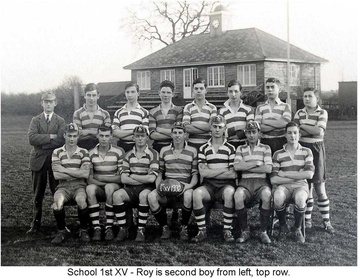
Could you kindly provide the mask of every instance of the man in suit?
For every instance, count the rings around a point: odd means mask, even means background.
[[[26,232],[30,234],[38,232],[41,226],[42,209],[42,205],[47,183],[47,176],[49,180],[49,184],[52,194],[54,194],[58,181],[55,180],[52,169],[51,158],[53,150],[63,145],[64,143],[65,120],[53,112],[57,104],[56,96],[50,92],[42,94],[41,102],[44,112],[32,118],[28,131],[29,141],[33,148],[30,154],[29,165],[32,172],[32,179],[34,195],[33,212],[33,220],[31,224],[31,228]]]

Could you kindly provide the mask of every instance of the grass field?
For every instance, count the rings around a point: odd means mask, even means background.
[[[76,236],[78,225],[74,219],[68,223],[73,236],[60,247],[53,247],[50,242],[57,231],[53,215],[50,209],[51,199],[49,191],[47,191],[44,205],[43,230],[42,234],[30,237],[25,235],[32,217],[31,206],[32,201],[31,174],[28,168],[28,159],[30,148],[26,133],[31,117],[9,117],[3,116],[1,120],[1,207],[2,211],[1,224],[1,265],[6,266],[73,265],[78,266],[116,266],[120,265],[133,266],[157,266],[161,265],[176,266],[211,266],[215,265],[230,266],[357,266],[357,260],[357,122],[329,122],[326,134],[326,143],[328,166],[327,192],[330,198],[332,223],[336,230],[336,235],[330,235],[324,232],[316,204],[313,213],[313,228],[307,232],[306,243],[302,245],[289,240],[282,242],[274,239],[272,244],[268,246],[262,245],[256,236],[246,244],[224,244],[221,238],[222,232],[219,212],[212,212],[213,222],[209,232],[209,241],[201,244],[183,243],[176,239],[169,242],[160,242],[158,228],[150,215],[148,231],[148,242],[139,245],[133,241],[127,241],[122,244],[108,243],[103,242],[99,243],[80,244]],[[252,222],[253,233],[259,226],[255,217]],[[192,221],[191,233],[195,233],[195,225]]]

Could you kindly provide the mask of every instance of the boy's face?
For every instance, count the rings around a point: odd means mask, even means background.
[[[279,86],[275,83],[271,82],[267,82],[265,85],[265,91],[269,99],[274,100],[278,97],[279,93]]]
[[[227,92],[228,96],[231,101],[235,101],[235,102],[239,101],[241,97],[241,93],[239,85],[234,85],[230,87],[228,87],[228,91]]]
[[[201,99],[205,98],[205,96],[207,92],[205,86],[206,85],[202,83],[198,83],[193,86],[193,91],[195,99]]]
[[[317,100],[318,100],[316,96],[313,91],[307,91],[305,92],[304,93],[303,97],[304,105],[307,107],[316,107],[317,105]]]
[[[142,147],[146,145],[148,141],[148,136],[146,134],[140,133],[134,133],[133,138],[134,144],[135,142],[136,147]]]
[[[226,125],[224,123],[216,124],[218,123],[213,123],[210,128],[211,132],[213,137],[217,138],[221,138],[224,134],[226,129]]]
[[[162,87],[159,93],[160,98],[163,103],[170,103],[172,101],[173,93],[172,89],[169,87]]]
[[[295,126],[290,126],[292,127],[287,128],[287,130],[285,134],[286,139],[288,144],[294,144],[298,143],[300,136],[299,128]]]
[[[71,146],[77,146],[77,142],[78,142],[79,135],[78,131],[73,131],[75,132],[66,132],[64,135],[66,145]]]
[[[85,94],[85,99],[86,105],[90,106],[94,106],[97,105],[97,102],[99,98],[99,93],[98,95],[97,90],[92,90],[94,91],[87,91]]]
[[[258,141],[260,133],[259,133],[258,129],[255,129],[251,130],[247,130],[246,129],[245,134],[249,143],[256,144]]]
[[[54,112],[54,108],[55,108],[57,104],[57,100],[43,100],[41,103],[41,104],[43,108],[45,113],[49,114],[53,112]]]
[[[139,95],[139,93],[137,91],[136,86],[130,86],[132,87],[128,87],[125,91],[125,96],[128,102],[131,103],[136,103],[138,99]]]
[[[97,134],[97,138],[99,142],[100,146],[105,146],[105,147],[109,145],[111,141],[112,137],[111,131],[109,130],[107,131],[103,131],[99,130]]]
[[[185,140],[186,134],[184,130],[179,128],[174,128],[171,133],[171,135],[173,142],[179,144],[184,142]]]

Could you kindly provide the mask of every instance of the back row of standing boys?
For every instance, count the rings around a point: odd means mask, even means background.
[[[106,224],[104,234],[105,240],[124,241],[128,236],[126,205],[138,206],[138,226],[136,241],[144,241],[147,218],[150,210],[162,228],[161,240],[170,238],[171,232],[167,223],[165,204],[177,201],[182,201],[182,212],[180,240],[189,240],[187,226],[193,210],[199,231],[190,241],[199,242],[207,239],[205,203],[217,201],[224,203],[223,218],[224,240],[233,243],[232,224],[235,211],[238,218],[240,232],[236,242],[243,243],[250,238],[247,220],[247,204],[254,200],[261,201],[260,214],[261,233],[260,240],[264,243],[272,242],[267,233],[271,211],[271,198],[280,223],[280,237],[284,237],[290,232],[286,220],[286,207],[291,199],[295,202],[293,236],[296,241],[305,242],[300,228],[304,216],[307,228],[312,227],[311,216],[313,205],[312,190],[314,186],[318,199],[317,205],[322,216],[325,230],[330,233],[334,232],[329,216],[329,202],[325,189],[325,151],[323,139],[328,117],[326,111],[317,104],[318,97],[314,89],[308,88],[304,90],[304,108],[297,111],[291,123],[291,106],[279,100],[280,80],[271,77],[265,81],[265,90],[268,100],[255,110],[241,101],[242,85],[236,80],[230,81],[227,87],[228,99],[220,110],[206,100],[206,81],[199,78],[193,82],[194,101],[181,108],[172,103],[174,84],[170,81],[163,81],[160,85],[160,105],[148,111],[138,104],[139,88],[135,83],[128,83],[125,88],[126,104],[115,112],[112,124],[108,112],[98,106],[99,92],[95,84],[91,83],[85,87],[85,105],[73,114],[73,123],[66,125],[64,119],[53,112],[57,104],[56,95],[47,92],[40,99],[44,112],[32,119],[29,129],[29,140],[33,148],[30,155],[34,195],[33,219],[29,233],[37,233],[41,228],[42,206],[48,175],[51,192],[54,196],[53,210],[59,232],[51,243],[60,244],[65,240],[66,230],[64,204],[73,199],[77,204],[80,223],[80,240],[89,242],[88,223],[92,223],[93,230],[92,241],[99,241],[102,237],[99,215],[100,210],[99,201],[105,201]],[[163,179],[177,179],[185,185],[184,193],[179,197],[162,196],[156,189]],[[120,230],[116,236],[113,231],[113,224],[116,216]],[[117,147],[111,144],[113,137],[118,138]],[[153,148],[147,145],[151,138]]]

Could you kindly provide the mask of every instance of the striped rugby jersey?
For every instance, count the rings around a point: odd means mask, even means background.
[[[222,107],[219,111],[219,115],[222,115],[225,119],[226,120],[228,140],[230,141],[234,141],[239,142],[239,141],[243,141],[246,139],[241,139],[239,140],[236,135],[236,132],[235,127],[241,129],[239,130],[244,130],[246,125],[246,122],[250,120],[254,120],[254,111],[252,107],[244,104],[241,100],[238,111],[233,111],[231,107],[230,106],[230,100],[228,100],[224,103],[224,107]]]
[[[183,108],[172,104],[172,105],[166,116],[162,112],[161,105],[158,106],[154,108],[149,111],[149,132],[151,133],[155,131],[157,127],[165,128],[171,131],[172,127],[176,121],[177,122],[182,121],[183,115]]]
[[[66,150],[65,145],[61,147],[54,150],[52,154],[52,165],[59,164],[68,169],[75,170],[79,170],[83,165],[90,164],[89,154],[87,150],[83,148],[81,148],[77,146],[77,148],[72,157],[69,157]],[[82,177],[81,179],[77,179],[79,180],[83,180]]]
[[[89,156],[91,164],[91,168],[93,169],[93,173],[102,176],[113,176],[120,175],[122,168],[123,158],[125,154],[124,150],[119,147],[111,145],[104,158],[99,154],[99,144],[96,147],[89,151]]]
[[[195,100],[187,105],[185,105],[183,113],[183,124],[200,123],[209,123],[210,119],[217,115],[217,110],[216,106],[212,104],[205,100],[205,103],[201,109],[197,106]],[[192,143],[199,144],[203,144],[207,142],[210,138],[209,132],[205,132],[200,134],[190,134],[188,141]]]
[[[207,165],[209,169],[225,168],[229,169],[233,167],[235,156],[235,147],[229,143],[225,139],[223,143],[219,148],[217,153],[212,145],[212,138],[206,144],[202,145],[199,149],[198,160],[198,164],[203,163]]]
[[[145,155],[138,159],[136,156],[136,151],[135,147],[130,151],[126,154],[123,160],[122,173],[134,174],[143,175],[148,175],[153,174],[157,177],[159,170],[158,152],[153,149],[147,146],[144,151]]]
[[[252,152],[249,144],[242,145],[237,148],[234,163],[239,163],[242,159],[246,162],[259,161],[263,162],[264,165],[272,165],[271,150],[269,146],[261,143],[258,141],[257,145],[254,148]],[[242,174],[242,178],[266,178],[266,173],[253,173],[249,171],[243,171]]]
[[[98,129],[98,127],[102,125],[104,123],[111,123],[110,114],[105,110],[97,106],[97,110],[94,113],[92,120],[86,108],[86,104],[84,104],[81,108],[75,111],[73,115],[73,122],[76,123],[79,129],[89,129],[94,132],[96,133]]]
[[[322,109],[318,104],[316,109],[313,113],[309,114],[306,108],[300,109],[297,111],[294,117],[294,122],[295,122],[300,125],[303,124],[312,126],[316,126],[321,127],[325,132],[326,128],[328,119],[328,115],[327,111],[323,109]],[[302,142],[309,143],[322,142],[324,138],[324,132],[320,135],[301,136],[299,141]]]
[[[272,110],[271,106],[267,100],[264,104],[259,105],[256,110],[255,119],[257,121],[261,124],[263,123],[264,124],[266,119],[269,120],[273,120],[283,118],[285,119],[287,123],[292,120],[291,119],[291,108],[289,104],[282,102],[279,98],[276,102],[276,104]],[[275,129],[266,133],[262,133],[261,138],[270,138],[283,137],[285,133],[285,127],[282,128],[276,129]]]
[[[174,153],[174,149],[172,145],[163,147],[160,152],[159,161],[159,169],[161,173],[165,175],[165,177],[188,183],[190,183],[192,176],[197,175],[198,173],[198,165],[197,150],[193,147],[186,144],[184,148],[180,155],[178,156]]]
[[[142,125],[148,129],[149,121],[149,112],[138,104],[137,102],[137,106],[129,112],[127,108],[127,104],[126,104],[115,112],[113,120],[113,127],[114,129],[118,128],[122,130],[133,130],[136,126],[141,125]]]
[[[273,156],[273,166],[271,176],[277,176],[279,171],[281,170],[288,173],[291,172],[297,172],[301,170],[314,172],[315,168],[313,161],[313,156],[311,150],[298,144],[298,147],[293,158],[291,158],[290,154],[286,150],[287,144],[285,144],[282,149],[275,152]],[[302,180],[297,181],[307,183],[306,179]]]

